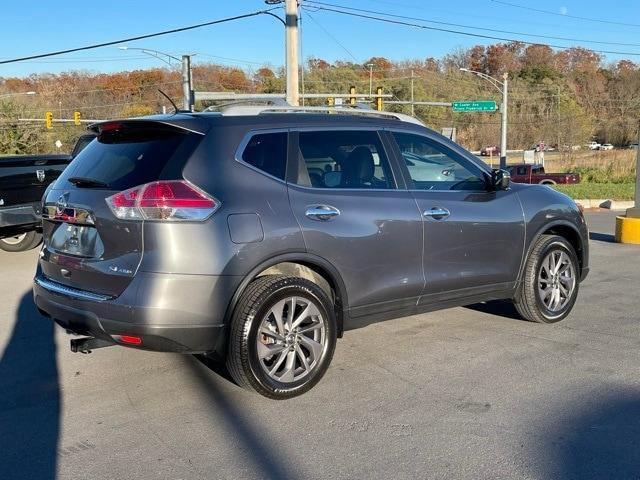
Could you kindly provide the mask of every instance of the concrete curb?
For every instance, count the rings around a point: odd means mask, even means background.
[[[635,204],[634,201],[617,201],[606,199],[578,199],[574,201],[585,209],[596,209],[601,208],[613,210],[625,210],[631,208],[633,208]]]

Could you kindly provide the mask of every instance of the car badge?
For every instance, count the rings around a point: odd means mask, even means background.
[[[39,170],[36,170],[36,176],[38,180],[38,181],[43,182],[45,179],[45,171],[41,169],[37,169]]]

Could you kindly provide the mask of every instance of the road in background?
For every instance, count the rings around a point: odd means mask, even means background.
[[[167,478],[182,479],[252,478],[269,479],[300,478],[441,478],[464,479],[497,478],[545,478],[564,479],[637,478],[640,468],[640,390],[638,350],[640,343],[640,247],[611,243],[614,224],[613,213],[587,214],[592,233],[592,269],[571,316],[558,325],[540,325],[519,320],[509,302],[494,302],[403,318],[348,332],[338,344],[333,363],[321,383],[302,397],[282,402],[271,401],[238,388],[195,357],[138,351],[117,347],[101,349],[87,356],[69,352],[69,336],[36,313],[29,289],[38,252],[0,255],[0,478],[59,479]]]

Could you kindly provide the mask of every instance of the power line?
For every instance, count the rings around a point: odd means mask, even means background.
[[[598,23],[626,26],[636,27],[640,27],[640,24],[636,24],[600,19],[571,15],[567,13],[565,14],[557,12],[535,8],[499,0],[491,0],[492,2],[516,8],[552,15],[571,18]]]
[[[389,14],[383,13],[377,13],[372,15],[343,10],[351,7],[338,7],[342,10],[321,6],[315,6],[319,3],[312,0],[306,0],[310,3],[314,3],[314,9],[332,12],[344,15],[374,20],[382,22],[428,30],[438,31],[479,38],[509,42],[515,42],[530,45],[545,45],[555,48],[564,50],[572,48],[572,47],[548,43],[532,42],[520,39],[501,37],[491,35],[479,34],[450,29],[435,27],[399,20],[395,20],[374,15],[379,15],[390,16]],[[596,53],[635,56],[640,56],[640,53],[634,52],[629,52],[605,50],[590,50]]]
[[[251,17],[264,14],[269,15],[274,15],[269,12],[279,7],[275,7],[271,9],[258,11],[250,13],[216,20],[159,32],[132,37],[80,47],[24,57],[17,58],[6,60],[0,60],[0,64],[5,64],[53,56],[80,51],[88,50],[98,48],[155,37],[181,32],[200,28],[213,25]]]
[[[590,43],[606,45],[623,46],[631,46],[640,47],[640,44],[636,43],[613,42],[571,38],[569,37],[544,35],[512,31],[507,30],[491,29],[468,25],[432,20],[417,17],[394,14],[371,10],[345,6],[319,1],[307,0],[308,3],[341,8],[349,10],[397,18],[419,21],[427,23],[435,24],[458,27],[475,30],[484,31],[488,31],[513,35],[519,35],[547,39],[586,43]]]
[[[343,49],[357,64],[358,60],[349,49],[348,49],[333,35],[317,21],[316,21],[314,17],[310,14],[309,9],[305,9],[305,11],[308,16],[318,27],[342,49]]]

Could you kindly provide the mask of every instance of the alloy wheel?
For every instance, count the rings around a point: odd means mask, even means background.
[[[327,339],[326,325],[319,308],[312,300],[298,296],[290,296],[275,303],[262,320],[259,327],[257,338],[257,354],[260,365],[270,378],[279,382],[288,383],[296,382],[309,374],[319,363],[326,349]]]
[[[576,277],[575,268],[568,254],[562,250],[551,250],[543,260],[540,267],[538,275],[538,291],[540,299],[546,308],[552,312],[559,312],[568,304],[571,299],[576,286]]]
[[[25,238],[27,234],[28,233],[25,233],[17,235],[10,237],[5,237],[1,239],[3,242],[9,245],[17,245],[22,242]]]

